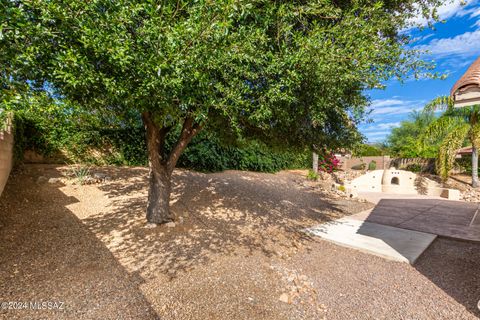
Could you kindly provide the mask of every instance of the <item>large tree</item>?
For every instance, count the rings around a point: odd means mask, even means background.
[[[387,138],[387,144],[393,156],[397,156],[407,158],[415,158],[419,157],[426,158],[433,158],[437,157],[440,143],[441,143],[440,137],[430,137],[428,143],[424,143],[425,131],[432,122],[436,120],[434,111],[430,110],[423,110],[421,111],[414,111],[410,113],[407,120],[401,122],[399,127],[393,128]]]
[[[306,146],[345,147],[361,139],[356,127],[368,102],[363,90],[381,87],[382,80],[412,72],[423,72],[426,66],[407,45],[410,40],[404,31],[408,26],[409,19],[421,13],[433,18],[432,9],[442,1],[435,0],[370,1],[354,0],[350,1],[188,0],[86,0],[2,0],[0,28],[0,70],[3,90],[14,90],[15,85],[28,82],[30,88],[49,88],[58,97],[66,97],[100,112],[118,114],[137,112],[145,125],[151,171],[147,213],[148,222],[161,223],[174,219],[169,209],[172,172],[182,151],[198,132],[207,127],[229,137],[253,137],[284,147]],[[182,127],[175,146],[165,151],[165,139],[178,126]]]

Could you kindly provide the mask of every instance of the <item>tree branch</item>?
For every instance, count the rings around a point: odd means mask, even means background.
[[[176,144],[170,153],[167,163],[167,167],[168,173],[172,173],[180,156],[194,136],[201,130],[203,126],[199,124],[194,124],[194,120],[191,116],[187,116],[184,121],[181,133],[178,139]]]

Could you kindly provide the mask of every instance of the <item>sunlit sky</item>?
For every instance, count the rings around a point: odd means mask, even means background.
[[[369,143],[383,142],[393,128],[399,126],[401,121],[406,120],[413,110],[421,110],[425,103],[440,95],[448,95],[453,84],[461,77],[468,67],[480,54],[480,0],[469,0],[462,6],[460,1],[456,0],[443,6],[439,10],[440,17],[446,22],[435,23],[434,30],[427,28],[422,30],[412,29],[408,31],[415,40],[414,46],[419,49],[428,50],[430,54],[423,56],[427,60],[434,60],[436,64],[436,71],[449,76],[444,80],[423,79],[419,80],[407,80],[403,84],[393,79],[386,83],[387,88],[383,90],[373,90],[368,92],[372,102],[372,110],[370,117],[373,122],[361,125],[359,129],[367,138]],[[424,23],[420,18],[417,22]]]

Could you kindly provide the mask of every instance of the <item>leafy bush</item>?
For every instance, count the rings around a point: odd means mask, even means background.
[[[462,158],[455,159],[455,167],[460,171],[465,173],[471,175],[472,171],[472,162],[471,155],[462,155]]]
[[[319,174],[313,170],[309,170],[307,175],[307,179],[309,180],[316,181],[319,179]]]
[[[366,164],[364,163],[360,163],[360,164],[352,166],[351,169],[354,170],[365,170],[366,166]]]
[[[369,164],[368,166],[368,170],[372,171],[375,170],[376,170],[377,166],[376,161],[372,160]]]
[[[144,130],[139,119],[125,122],[110,119],[106,120],[101,118],[97,115],[86,112],[80,108],[70,107],[65,111],[66,107],[53,105],[44,102],[40,105],[49,107],[32,108],[24,105],[16,106],[15,119],[15,158],[17,162],[22,160],[24,150],[32,150],[48,159],[59,162],[74,163],[80,163],[92,165],[144,165],[148,164]],[[305,168],[309,166],[309,151],[301,152],[276,150],[256,141],[244,141],[236,144],[224,145],[215,133],[205,131],[200,133],[192,142],[179,159],[178,166],[196,170],[210,172],[231,169],[271,172],[292,168]],[[178,130],[173,130],[166,143],[167,148],[172,147],[175,142],[174,138]]]
[[[422,170],[422,165],[414,163],[412,164],[410,164],[405,167],[405,170],[410,171],[416,173],[421,172]]]
[[[331,173],[339,169],[340,160],[336,158],[334,154],[331,152],[329,153],[319,154],[319,171],[328,172],[326,173]]]

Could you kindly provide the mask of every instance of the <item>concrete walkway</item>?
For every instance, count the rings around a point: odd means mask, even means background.
[[[340,245],[352,248],[388,259],[413,264],[417,259],[432,242],[436,237],[436,235],[372,223],[350,218],[343,218],[338,220],[324,224],[308,229],[309,232],[324,239]]]

